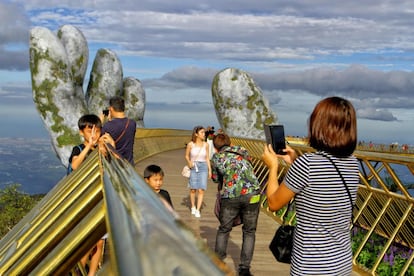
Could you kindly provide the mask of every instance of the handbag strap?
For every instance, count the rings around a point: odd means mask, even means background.
[[[294,198],[290,200],[287,206],[286,213],[285,212],[286,216],[288,214],[290,209],[293,204],[294,200]],[[288,225],[290,224],[285,222],[285,218],[283,218],[283,224]]]
[[[332,163],[339,175],[346,189],[351,205],[352,223],[354,219],[353,210],[353,204],[351,195],[349,190],[347,186],[344,178],[340,171],[334,162],[329,156],[325,154],[320,154],[325,157]]]
[[[115,140],[115,144],[117,144],[118,141],[119,143],[119,141],[124,135],[129,125],[130,120],[128,119],[127,118],[127,122],[125,127],[119,137]]]

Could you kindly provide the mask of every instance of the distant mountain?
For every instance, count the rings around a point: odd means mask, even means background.
[[[53,150],[50,141],[46,139],[34,139],[12,138],[0,138],[0,188],[4,188],[5,185],[15,183],[22,184],[21,189],[25,192],[32,194],[46,193],[66,175],[66,169],[60,162]]]

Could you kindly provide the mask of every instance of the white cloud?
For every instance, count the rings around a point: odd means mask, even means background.
[[[141,80],[148,95],[149,108],[146,112],[150,121],[164,112],[151,113],[157,108],[182,115],[179,125],[193,125],[188,119],[187,111],[196,112],[198,107],[202,111],[191,117],[202,120],[203,116],[211,120],[212,114],[198,115],[210,111],[212,79],[216,73],[228,67],[238,68],[249,72],[268,98],[273,107],[292,132],[302,133],[309,113],[318,100],[328,95],[339,95],[350,99],[357,109],[363,123],[387,124],[393,122],[401,127],[411,120],[407,111],[414,108],[413,92],[414,88],[414,16],[414,1],[400,1],[396,4],[385,0],[373,1],[340,1],[330,5],[320,1],[252,1],[242,0],[236,5],[230,1],[204,0],[197,1],[171,0],[150,1],[68,0],[13,0],[0,3],[0,102],[15,101],[23,97],[28,104],[31,96],[30,77],[28,70],[28,36],[30,28],[38,25],[48,27],[54,31],[63,24],[73,24],[83,32],[89,44],[91,60],[98,48],[110,48],[118,54],[123,63],[125,76],[133,76]],[[21,76],[22,85],[17,84],[16,75]],[[362,132],[370,128],[364,124]]]
[[[119,51],[127,51],[131,54],[161,57],[192,58],[218,60],[224,59],[231,60],[254,61],[283,59],[313,60],[321,56],[371,52],[376,53],[385,49],[401,49],[405,51],[413,50],[414,31],[411,27],[414,22],[411,12],[414,8],[414,4],[405,2],[390,6],[387,1],[377,1],[375,5],[367,1],[348,1],[329,6],[319,5],[315,2],[299,1],[279,2],[276,6],[272,0],[253,4],[243,0],[237,5],[230,5],[222,1],[206,1],[193,3],[186,1],[155,1],[140,1],[139,5],[132,1],[33,1],[20,0],[15,2],[26,8],[33,25],[42,25],[55,30],[63,24],[73,24],[83,31],[89,42],[103,42],[118,45]],[[24,11],[10,4],[8,13],[12,19],[15,15],[26,16]],[[14,21],[5,17],[0,22],[9,24],[11,30],[18,27]]]
[[[372,120],[385,121],[396,121],[397,119],[389,110],[379,109],[370,108],[366,108],[366,109],[361,108],[357,110],[358,117]]]

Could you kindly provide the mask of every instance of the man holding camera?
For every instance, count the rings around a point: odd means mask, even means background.
[[[108,110],[103,110],[103,115],[107,121],[102,128],[102,134],[109,133],[115,142],[116,149],[119,154],[127,160],[134,166],[133,149],[136,130],[136,122],[133,120],[126,117],[125,112],[125,101],[120,97],[116,96],[109,99],[109,106]]]

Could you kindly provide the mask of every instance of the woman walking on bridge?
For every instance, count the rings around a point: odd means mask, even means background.
[[[205,128],[202,126],[196,126],[193,130],[191,142],[188,143],[186,148],[185,157],[187,164],[190,168],[191,172],[189,180],[190,196],[191,208],[191,212],[195,217],[199,218],[201,217],[200,210],[203,202],[204,192],[207,188],[207,181],[211,176],[211,172],[210,159],[209,152],[210,152],[208,143],[205,140]],[[197,200],[197,204],[195,204],[195,200],[197,191],[198,191]]]

